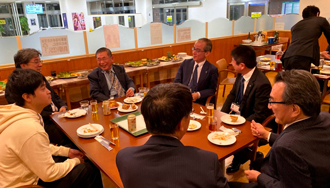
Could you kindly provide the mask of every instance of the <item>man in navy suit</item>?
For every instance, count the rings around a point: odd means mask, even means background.
[[[134,95],[135,87],[133,80],[129,77],[125,71],[124,67],[121,65],[113,65],[113,57],[111,52],[108,48],[102,47],[96,51],[95,55],[98,63],[98,67],[91,72],[88,76],[90,83],[90,94],[92,98],[98,100],[96,101],[101,102],[107,100],[111,97],[116,98],[125,96],[130,97]]]
[[[179,69],[174,80],[175,83],[181,83],[189,87],[191,91],[193,100],[195,102],[204,106],[208,97],[215,94],[217,88],[218,74],[218,68],[206,60],[206,58],[210,53],[212,49],[212,42],[206,38],[202,38],[197,40],[193,48],[192,47],[193,54],[193,58],[188,60],[183,61],[179,68]]]
[[[141,106],[141,110],[148,132],[152,135],[144,145],[135,147],[128,147],[119,151],[116,158],[116,162],[120,175],[122,181],[125,188],[145,188],[154,187],[173,188],[186,187],[229,188],[227,181],[220,168],[217,154],[194,147],[190,146],[184,146],[180,141],[186,132],[190,121],[190,113],[192,109],[192,96],[188,87],[178,83],[172,83],[168,84],[160,84],[150,90],[144,99]]]
[[[252,134],[260,138],[267,139],[272,147],[265,158],[262,160],[260,169],[244,171],[249,181],[255,183],[245,184],[234,182],[230,182],[230,187],[236,188],[243,187],[254,187],[271,188],[275,187],[290,188],[326,188],[330,187],[330,165],[329,160],[330,146],[329,148],[330,139],[329,135],[330,129],[330,114],[326,112],[320,112],[321,102],[321,95],[319,85],[315,77],[309,72],[302,70],[290,70],[292,71],[279,72],[275,79],[275,83],[270,94],[269,103],[268,107],[274,111],[275,121],[280,124],[285,125],[283,132],[279,135],[267,132],[261,124],[252,121],[251,126]]]

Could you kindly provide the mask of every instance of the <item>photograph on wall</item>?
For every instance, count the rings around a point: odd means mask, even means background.
[[[79,15],[79,13],[72,13],[72,17],[74,29],[74,31],[85,30],[86,30],[85,22],[84,18],[84,14],[82,11]]]
[[[35,19],[30,19],[31,23],[31,25],[36,25],[36,23]]]
[[[69,48],[68,38],[67,35],[62,35],[64,36],[46,37],[40,37],[40,41],[42,54],[44,56],[50,56],[55,55],[68,54],[70,53]]]
[[[64,28],[68,29],[68,26],[66,13],[62,13],[63,20],[64,26]]]
[[[102,26],[101,19],[101,17],[93,17],[93,21],[94,29],[98,28],[98,27]]]

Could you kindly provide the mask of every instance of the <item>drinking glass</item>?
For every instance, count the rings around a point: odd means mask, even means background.
[[[110,102],[107,100],[106,100],[102,102],[103,114],[106,115],[110,115],[111,113]]]
[[[208,118],[209,117],[213,117],[214,115],[214,104],[212,103],[208,103],[207,105],[206,103],[207,113]]]
[[[146,89],[146,87],[139,87],[139,95],[142,97],[144,97],[144,93]]]
[[[145,88],[143,95],[143,97],[145,97],[149,91],[149,88]]]
[[[112,124],[110,125],[112,138],[114,140],[118,140],[119,138],[119,129],[118,124]]]
[[[274,61],[270,61],[270,70],[275,70],[275,62]]]
[[[87,100],[82,100],[84,101],[80,101],[81,110],[82,109],[83,109],[87,111],[88,111],[89,103],[89,101]]]
[[[209,131],[211,132],[215,132],[217,129],[217,117],[208,117]]]
[[[92,100],[90,101],[91,109],[92,113],[98,113],[98,109],[97,100]]]

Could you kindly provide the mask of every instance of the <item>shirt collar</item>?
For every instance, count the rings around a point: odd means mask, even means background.
[[[305,118],[304,118],[293,122],[285,125],[283,129],[284,130],[291,125],[298,122],[311,118],[309,117]]]
[[[244,75],[243,76],[243,77],[245,81],[249,81],[250,77],[251,78],[254,71],[256,67],[254,67],[254,68],[249,71],[249,72]]]
[[[199,63],[198,64],[195,60],[195,64],[194,67],[197,63],[199,66],[200,67],[202,67],[206,61],[206,58],[205,60]]]
[[[111,69],[109,71],[101,70],[102,73],[109,73],[107,74],[111,73],[115,73],[112,66],[111,65]]]

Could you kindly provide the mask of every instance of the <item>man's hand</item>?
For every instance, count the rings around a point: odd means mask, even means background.
[[[252,119],[251,126],[251,131],[253,135],[259,138],[261,138],[267,140],[268,138],[268,136],[270,132],[266,131],[263,126],[259,123],[257,123],[253,120]]]
[[[328,53],[330,52],[326,51],[324,51],[320,53],[321,55],[322,56],[327,59],[330,59],[330,55]]]
[[[59,110],[59,112],[66,112],[66,110],[67,110],[65,106],[62,106]]]
[[[84,163],[84,159],[85,155],[81,152],[77,150],[73,149],[70,149],[68,155],[68,156],[70,159],[74,158],[78,158],[80,161],[80,163]]]
[[[261,173],[259,171],[253,170],[245,170],[244,172],[246,175],[247,179],[251,182],[257,182],[257,178]]]
[[[126,97],[130,97],[134,96],[134,91],[132,89],[128,89],[126,93]]]
[[[199,98],[199,94],[196,92],[194,93],[192,93],[193,102],[194,101],[195,101]]]

